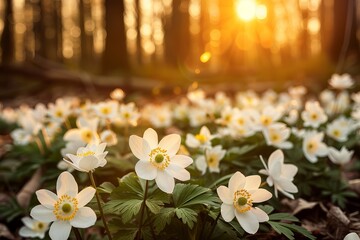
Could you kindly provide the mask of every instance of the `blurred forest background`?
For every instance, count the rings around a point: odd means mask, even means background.
[[[2,86],[0,96],[4,98],[16,95],[20,89],[39,91],[44,84],[79,85],[93,88],[121,86],[126,89],[149,88],[155,93],[159,92],[158,87],[171,88],[174,93],[180,93],[182,89],[196,82],[232,86],[248,87],[252,84],[263,87],[292,84],[310,84],[314,81],[324,85],[333,72],[347,72],[357,76],[360,70],[360,0],[354,0],[0,0],[0,82]]]

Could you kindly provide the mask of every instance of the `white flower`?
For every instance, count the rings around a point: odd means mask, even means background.
[[[148,115],[147,117],[151,124],[154,126],[158,128],[167,127],[171,126],[172,122],[172,111],[168,105],[155,106],[153,105],[148,105]]]
[[[68,161],[67,159],[63,159],[64,161],[68,163],[77,170],[79,171],[86,172],[92,171],[96,168],[105,166],[107,162],[105,158],[108,152],[106,151],[104,152],[106,145],[106,143],[102,143],[99,145],[92,145],[90,144],[85,147],[80,147],[77,151],[76,155],[70,154],[65,155],[72,161]]]
[[[112,146],[116,145],[118,141],[116,133],[110,130],[103,130],[105,131],[101,132],[100,137],[101,142],[105,142],[107,145],[108,146]]]
[[[360,105],[360,91],[356,93],[354,93],[351,95],[351,99],[354,101],[355,105]]]
[[[15,123],[17,121],[18,117],[18,111],[17,113],[14,109],[7,107],[3,109],[2,108],[1,117],[2,119],[6,121],[6,122],[12,124],[10,123]]]
[[[266,106],[256,118],[255,121],[257,125],[256,128],[257,130],[261,130],[269,126],[277,121],[281,118],[283,113],[281,109],[280,108],[276,108],[272,106]]]
[[[292,111],[291,109],[286,117],[284,117],[284,121],[288,124],[291,125],[296,123],[299,117],[299,113],[296,109],[292,109]]]
[[[260,100],[257,94],[253,91],[249,91],[245,92],[241,92],[236,95],[236,101],[240,108],[256,108],[259,104]]]
[[[112,119],[117,115],[118,111],[118,102],[114,101],[101,102],[93,106],[98,117],[102,118],[103,119]]]
[[[360,240],[360,238],[358,234],[354,232],[347,234],[344,238],[343,240]]]
[[[221,215],[226,222],[231,222],[235,216],[243,229],[248,233],[253,234],[257,232],[259,228],[259,222],[265,222],[269,220],[268,216],[261,208],[253,207],[253,203],[258,203],[266,201],[272,197],[272,194],[268,191],[264,189],[259,189],[261,182],[260,176],[254,175],[246,177],[241,172],[237,172],[229,179],[228,187],[223,186],[217,187],[217,193],[222,202],[221,209]]]
[[[191,91],[190,90],[187,94],[187,98],[194,104],[201,104],[205,98],[205,92],[203,90],[199,89]]]
[[[64,240],[68,238],[72,227],[81,228],[87,228],[95,224],[97,218],[95,212],[90,208],[84,206],[90,202],[94,195],[96,190],[92,187],[87,187],[78,193],[78,186],[73,176],[67,172],[63,172],[58,176],[56,187],[57,195],[45,189],[43,189],[36,191],[37,198],[41,204],[34,207],[31,211],[30,215],[35,219],[42,222],[49,223],[53,222],[50,228],[49,234],[51,239],[56,240]]]
[[[45,237],[45,233],[46,233],[49,227],[49,224],[47,223],[35,220],[29,217],[24,217],[21,219],[24,224],[24,226],[20,228],[19,233],[20,236],[28,238],[33,238],[37,237],[42,239]]]
[[[51,103],[49,103],[48,108],[48,113],[51,119],[58,122],[64,122],[64,121],[68,116],[71,112],[70,110],[71,106],[71,102],[63,99],[61,98],[60,98],[56,100],[55,104]]]
[[[348,163],[351,159],[354,153],[354,151],[350,151],[344,146],[343,146],[340,151],[333,147],[329,147],[328,150],[329,150],[328,155],[329,159],[335,164],[343,165],[344,164]]]
[[[314,128],[318,128],[321,124],[326,122],[328,118],[323,109],[317,101],[307,101],[305,105],[305,111],[302,112],[301,116],[304,122],[304,126],[310,126]]]
[[[292,199],[294,199],[293,193],[297,193],[298,191],[297,187],[292,182],[298,170],[296,166],[292,164],[284,164],[284,153],[280,150],[275,150],[270,156],[268,162],[268,167],[261,155],[260,158],[265,168],[260,170],[259,173],[263,174],[268,175],[267,180],[268,186],[274,186],[275,197],[278,197],[278,191],[282,192],[286,196]]]
[[[119,110],[118,117],[114,120],[115,124],[119,125],[120,126],[124,126],[128,125],[132,126],[136,126],[139,118],[140,118],[140,114],[135,104],[136,103],[131,102],[127,104],[121,104],[119,108]]]
[[[205,152],[205,156],[201,156],[195,160],[195,166],[203,173],[201,174],[205,174],[207,166],[209,168],[209,172],[215,172],[219,173],[220,171],[219,164],[223,157],[225,156],[226,150],[223,150],[221,145],[219,145],[212,148],[207,148]]]
[[[348,74],[339,75],[337,74],[333,74],[330,80],[329,79],[329,83],[333,88],[342,90],[351,88],[353,86],[354,82],[350,75]]]
[[[189,112],[189,116],[190,126],[195,127],[205,124],[208,120],[208,118],[206,110],[202,108],[190,108]]]
[[[289,93],[292,97],[297,98],[298,98],[306,94],[307,93],[307,89],[303,86],[296,86],[294,87],[290,87],[289,89]]]
[[[150,180],[154,180],[159,188],[161,190],[167,193],[172,193],[175,185],[174,177],[175,178],[181,181],[186,181],[190,179],[190,173],[185,168],[194,162],[190,157],[183,155],[176,155],[180,148],[181,138],[179,134],[172,134],[165,136],[159,143],[157,133],[153,129],[149,128],[144,133],[143,138],[133,135],[129,139],[129,145],[132,152],[140,161],[138,161],[135,167],[136,174],[143,179]]]
[[[291,132],[289,128],[283,123],[275,123],[264,129],[263,128],[263,132],[267,145],[271,145],[282,149],[289,149],[293,147],[293,146],[292,142],[286,141],[289,137]]]
[[[16,144],[21,145],[25,145],[33,141],[36,136],[41,128],[42,128],[42,124],[36,121],[31,114],[31,112],[27,112],[19,116],[18,123],[21,127],[22,128],[15,129],[12,133],[11,131],[11,136]]]
[[[320,93],[320,100],[323,104],[327,104],[335,101],[335,93],[332,91],[328,89],[324,90]]]
[[[188,133],[186,136],[185,144],[189,147],[192,148],[203,148],[210,147],[211,145],[211,141],[214,137],[206,126],[203,126],[198,134],[195,135]]]
[[[322,157],[327,155],[328,153],[328,149],[326,145],[321,141],[323,141],[324,133],[322,132],[311,131],[311,132],[306,133],[304,137],[302,146],[303,152],[305,156],[310,162],[314,163],[318,161],[318,156]]]
[[[214,121],[218,124],[219,124],[227,126],[230,124],[233,118],[234,113],[234,109],[229,106],[229,105],[222,109],[221,113],[220,118],[219,118]]]
[[[342,142],[344,142],[348,140],[348,133],[350,132],[351,128],[350,122],[343,119],[341,118],[339,118],[328,124],[326,130],[326,134],[337,141]],[[344,120],[346,121],[347,124],[343,124],[344,122]]]
[[[99,143],[99,137],[97,131],[99,120],[98,118],[88,119],[81,117],[77,119],[76,123],[78,127],[79,128],[68,130],[63,137],[65,141],[78,142],[82,142],[85,144],[95,144]]]

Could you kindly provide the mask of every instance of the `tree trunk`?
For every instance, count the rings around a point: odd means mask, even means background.
[[[2,64],[8,64],[14,61],[14,54],[15,50],[14,39],[13,15],[13,9],[12,0],[6,0],[5,12],[4,16],[4,27],[3,32],[1,38],[1,48],[2,52],[1,56]]]
[[[103,58],[103,73],[107,74],[112,73],[119,71],[125,72],[129,70],[129,66],[127,50],[125,29],[124,16],[124,12],[125,8],[124,4],[124,0],[105,0],[105,9],[106,13],[105,18],[106,21],[105,26],[107,35],[106,36],[105,48]]]

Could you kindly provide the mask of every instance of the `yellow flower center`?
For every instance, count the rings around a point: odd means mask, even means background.
[[[68,221],[72,220],[75,216],[78,210],[78,200],[65,194],[58,199],[54,206],[54,208],[53,212],[57,220],[64,221]]]
[[[270,136],[271,141],[275,143],[278,142],[279,142],[280,138],[279,134],[273,133],[271,133]]]
[[[201,134],[198,134],[194,137],[202,144],[203,144],[207,141],[207,137],[205,135]]]
[[[265,126],[267,126],[271,124],[272,123],[272,119],[268,116],[262,116],[261,119],[261,123]]]
[[[95,152],[91,151],[85,151],[87,152],[79,153],[76,155],[79,157],[83,157],[95,155]]]
[[[126,113],[123,113],[123,117],[126,119],[130,118],[130,114],[128,112],[124,112]]]
[[[85,131],[84,129],[81,133],[81,137],[83,141],[87,143],[91,142],[92,138],[93,138],[93,134],[91,130],[87,129]]]
[[[232,118],[233,117],[229,114],[230,115],[226,115],[224,119],[226,123],[230,122]]]
[[[239,213],[243,213],[250,210],[251,209],[253,200],[251,198],[251,194],[247,191],[244,189],[243,189],[236,191],[234,194],[233,204],[235,208]]]
[[[33,227],[33,230],[37,232],[42,232],[45,227],[45,224],[41,222],[36,222]]]
[[[107,115],[111,113],[111,109],[108,107],[104,107],[100,109],[100,112],[105,115]]]
[[[333,136],[338,137],[341,135],[340,131],[337,129],[336,128],[333,132]]]
[[[162,170],[166,169],[169,166],[170,162],[170,158],[168,155],[166,150],[159,147],[157,147],[151,151],[149,155],[150,159],[149,161],[156,167]]]
[[[55,113],[55,116],[59,118],[63,117],[63,112],[61,110],[57,110]]]
[[[218,162],[216,157],[211,155],[207,157],[207,165],[210,167],[216,167]]]
[[[307,148],[308,152],[313,153],[317,150],[317,143],[312,141],[307,144]]]
[[[316,113],[312,113],[314,114],[311,114],[311,119],[314,120],[314,121],[318,119],[318,115]]]
[[[244,125],[244,119],[243,118],[239,118],[237,121],[239,125],[242,125],[240,126]]]

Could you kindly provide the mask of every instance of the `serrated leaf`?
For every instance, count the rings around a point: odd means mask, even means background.
[[[281,225],[280,223],[276,222],[269,221],[267,222],[278,234],[282,234],[285,235],[288,239],[292,240],[296,239],[294,237],[294,233],[289,229]]]
[[[146,203],[146,205],[152,213],[156,214],[160,212],[161,209],[163,204],[161,201],[156,201],[146,200],[145,205]]]
[[[154,223],[156,232],[160,232],[164,229],[166,225],[170,224],[171,220],[173,217],[175,213],[175,208],[162,208],[159,213],[155,216],[155,220]]]
[[[175,207],[180,208],[193,206],[202,204],[209,205],[216,205],[216,204],[219,200],[211,191],[210,189],[202,187],[197,185],[189,184],[176,184],[173,194],[174,203]]]
[[[270,215],[269,216],[269,220],[274,221],[279,221],[283,220],[286,221],[297,222],[299,221],[298,218],[294,217],[294,216],[288,213],[275,213]]]
[[[176,216],[180,219],[181,219],[184,224],[187,224],[190,229],[192,229],[194,225],[194,224],[197,220],[197,213],[193,210],[189,208],[176,208],[175,211]]]
[[[137,175],[136,174],[132,172],[122,177],[119,182],[119,186],[115,188],[112,192],[110,196],[112,200],[121,199],[143,199],[144,194],[144,190]]]
[[[124,200],[120,199],[122,200],[112,200],[106,203],[104,207],[104,212],[109,214],[113,214],[116,213],[120,215],[123,222],[124,223],[126,223],[130,221],[133,217],[139,213],[141,206],[143,201],[138,199],[130,199]]]
[[[316,238],[316,237],[312,235],[309,231],[302,227],[294,224],[284,223],[278,223],[282,225],[283,225],[283,226],[293,230],[312,240],[315,240]]]
[[[254,144],[256,145],[245,145],[241,147],[233,147],[228,150],[227,153],[230,154],[242,155],[251,151],[257,147],[258,145]]]

